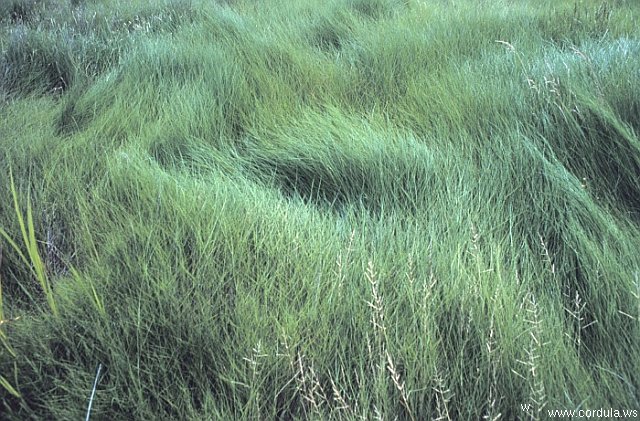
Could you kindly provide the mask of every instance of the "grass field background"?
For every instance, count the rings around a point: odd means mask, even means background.
[[[14,0],[0,2],[0,390],[2,419],[84,419],[95,382],[90,419],[547,419],[549,409],[640,409],[640,3],[633,0],[405,0],[240,0],[234,1]]]

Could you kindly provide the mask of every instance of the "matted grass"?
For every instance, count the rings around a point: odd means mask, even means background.
[[[640,4],[634,1],[431,1],[361,0],[111,1],[14,0],[0,4],[0,178],[0,286],[0,410],[4,419],[307,419],[548,419],[550,410],[640,410],[640,139]]]

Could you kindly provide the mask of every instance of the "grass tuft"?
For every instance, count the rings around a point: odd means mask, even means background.
[[[458,0],[454,1],[392,0],[223,0],[101,0],[0,1],[0,198],[0,274],[0,411],[3,419],[474,419],[549,419],[551,410],[638,409],[640,358],[640,264],[640,70],[640,3],[630,0]]]

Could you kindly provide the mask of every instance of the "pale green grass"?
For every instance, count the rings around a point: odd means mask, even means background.
[[[16,0],[0,5],[0,198],[1,257],[0,356],[1,414],[8,419],[84,419],[92,395],[91,419],[547,419],[547,409],[639,409],[640,335],[640,141],[640,7],[636,1],[430,1],[364,0],[108,1]]]

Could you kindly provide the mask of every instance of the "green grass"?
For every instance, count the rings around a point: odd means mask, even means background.
[[[0,4],[0,198],[0,364],[1,419],[77,419],[85,417],[95,381],[90,419],[548,419],[548,409],[640,409],[640,71],[640,4],[632,0],[533,1],[339,0],[324,1],[16,0]]]

